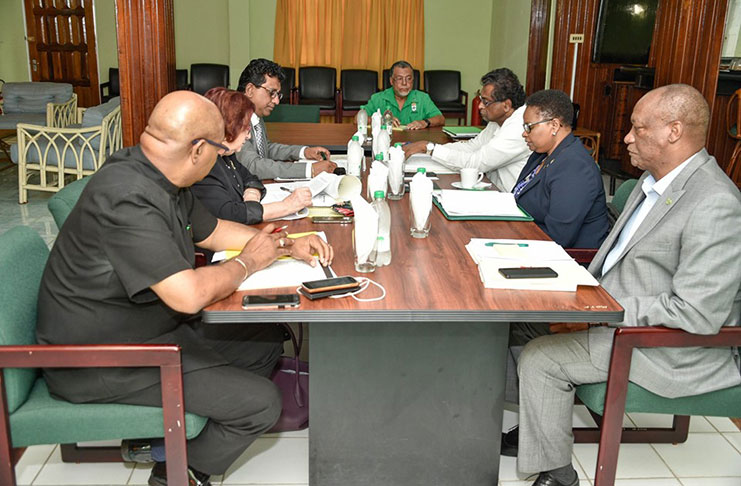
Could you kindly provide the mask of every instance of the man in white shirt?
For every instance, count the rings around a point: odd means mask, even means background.
[[[522,136],[522,131],[525,96],[524,90],[516,75],[509,68],[500,68],[485,74],[481,79],[482,87],[478,94],[481,100],[479,107],[482,118],[488,122],[487,127],[473,139],[449,144],[436,144],[426,141],[419,141],[405,145],[404,150],[407,157],[416,153],[428,153],[435,160],[452,169],[472,167],[486,173],[488,177],[500,190],[510,192],[514,186],[521,171],[531,153]]]
[[[292,178],[311,178],[325,171],[331,173],[337,165],[330,161],[330,154],[327,148],[280,144],[268,141],[266,128],[262,118],[269,115],[282,98],[281,89],[281,81],[285,76],[280,66],[276,63],[266,59],[253,59],[240,75],[238,91],[244,92],[256,108],[252,118],[252,126],[251,137],[237,154],[237,159],[251,172],[261,179],[273,179],[277,177]],[[300,159],[303,162],[292,162]]]
[[[679,84],[654,89],[637,102],[631,118],[632,128],[625,138],[632,165],[646,171],[626,202],[626,207],[588,269],[624,308],[624,320],[616,326],[664,326],[698,334],[716,334],[722,326],[739,326],[741,319],[741,247],[738,243],[741,224],[741,193],[704,148],[709,122],[709,108],[701,93],[691,86]],[[571,463],[573,440],[571,420],[575,385],[606,381],[614,328],[596,325],[585,331],[539,337],[526,344],[519,361],[520,414],[518,468],[523,473],[540,472],[533,486],[576,486],[579,482]],[[653,393],[670,398],[701,394],[741,384],[738,358],[731,348],[678,348],[634,349],[629,380]]]

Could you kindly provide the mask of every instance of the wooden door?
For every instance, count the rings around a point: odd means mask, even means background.
[[[27,38],[32,81],[64,82],[72,84],[78,97],[78,105],[84,107],[97,105],[100,101],[98,79],[97,57],[95,43],[93,0],[24,0],[26,19]]]

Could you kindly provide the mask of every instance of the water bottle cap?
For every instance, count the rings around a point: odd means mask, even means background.
[[[382,124],[381,127],[382,130],[386,130],[387,127],[386,124]]]
[[[384,191],[378,190],[374,192],[374,199],[383,199],[385,198],[385,194]]]
[[[393,145],[396,147],[402,147],[403,144],[401,142],[397,142]]]
[[[353,135],[351,139],[353,141],[359,141],[359,137],[357,135]]]
[[[418,169],[417,167],[417,172],[420,173],[421,173],[425,174],[426,172],[426,168],[424,167],[419,167]]]
[[[384,157],[382,153],[379,153],[375,155],[375,159],[373,160],[380,160],[382,161]]]

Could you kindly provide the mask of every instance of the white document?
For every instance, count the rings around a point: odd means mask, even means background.
[[[564,291],[575,292],[578,285],[593,286],[598,286],[599,282],[583,267],[574,261],[547,261],[537,260],[522,262],[499,258],[482,258],[479,264],[479,273],[485,288],[494,289],[505,289],[551,291]],[[506,279],[499,271],[500,268],[524,267],[549,267],[557,273],[559,277],[553,278]]]
[[[485,258],[497,258],[517,261],[523,263],[531,260],[552,261],[571,261],[572,257],[559,245],[553,241],[533,240],[496,239],[472,238],[465,247],[476,264]]]
[[[238,290],[268,289],[284,287],[299,287],[302,282],[327,278],[317,258],[315,268],[303,261],[292,259],[284,260],[278,259],[266,268],[251,275],[240,285]]]
[[[458,171],[449,168],[434,160],[431,156],[424,154],[415,154],[407,158],[405,164],[405,172],[416,172],[417,168],[424,167],[429,172],[434,172],[438,174],[457,174]]]
[[[283,256],[264,269],[256,272],[243,281],[238,290],[267,289],[285,287],[298,287],[302,282],[327,278],[317,258],[315,268],[303,261],[295,259],[289,256]],[[211,261],[216,262],[231,258],[239,254],[239,250],[216,251]],[[322,232],[316,232],[317,236],[327,241],[326,234]]]
[[[512,193],[508,193],[493,191],[474,191],[442,190],[438,200],[449,215],[466,216],[487,216],[510,217],[521,217],[526,216],[518,206]]]

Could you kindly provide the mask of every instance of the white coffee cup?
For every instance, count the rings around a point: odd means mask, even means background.
[[[483,179],[484,174],[476,168],[464,168],[460,170],[461,186],[466,189],[471,189]]]

